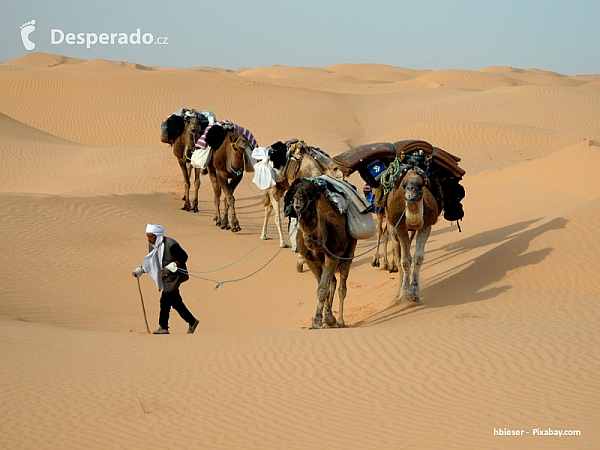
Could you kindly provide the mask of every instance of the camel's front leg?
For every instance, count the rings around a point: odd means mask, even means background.
[[[347,293],[347,280],[349,273],[350,266],[350,262],[343,261],[340,266],[340,279],[338,291],[339,303],[339,310],[337,323],[340,328],[346,327],[344,319],[344,301],[346,297]]]
[[[194,189],[195,193],[193,202],[191,204],[191,210],[196,213],[199,212],[198,206],[199,202],[199,189],[201,185],[200,173],[200,169],[194,168],[188,163],[189,169],[189,175],[188,179],[192,180],[191,179],[191,173],[193,170],[194,176]]]
[[[343,259],[339,261],[338,267],[340,278],[338,293],[339,301],[339,312],[338,316],[337,325],[341,328],[345,328],[344,313],[344,303],[347,293],[347,280],[349,275],[350,269],[353,259]],[[345,254],[349,257],[352,255],[353,257],[356,247],[357,241],[355,240],[354,242]]]
[[[210,177],[212,186],[213,186],[214,198],[215,212],[214,216],[215,226],[221,226],[222,220],[220,212],[220,207],[221,187],[218,179],[214,173],[210,173]]]
[[[323,328],[323,311],[326,306],[327,305],[329,309],[326,313],[326,324],[335,323],[335,318],[331,312],[331,305],[328,305],[329,300],[331,296],[332,279],[334,278],[335,267],[337,266],[337,261],[335,262],[329,258],[325,258],[317,289],[317,310],[311,328]]]
[[[267,234],[268,223],[271,213],[273,209],[272,204],[268,204],[270,205],[265,206],[265,210],[263,226],[261,234],[260,239],[264,240],[268,240],[269,238]]]
[[[318,329],[322,328],[323,318],[323,308],[327,293],[327,289],[321,290],[320,289],[323,283],[323,267],[319,264],[309,258],[307,258],[306,262],[310,270],[314,276],[317,282],[317,307],[315,315],[312,325],[311,324],[310,329]],[[299,233],[299,239],[303,239],[302,233]]]
[[[410,274],[412,262],[410,251],[410,241],[406,230],[396,230],[396,242],[394,243],[396,254],[399,254],[402,270],[402,282],[400,288],[398,299],[401,300],[408,297],[407,291],[410,284]]]
[[[376,227],[377,245],[371,261],[372,267],[380,267],[380,256],[379,251],[382,237],[383,233],[383,226],[384,214],[376,214]],[[384,252],[384,258],[388,259],[387,258]]]
[[[184,200],[184,204],[182,210],[186,211],[190,211],[191,207],[189,199],[190,183],[190,174],[188,170],[186,162],[183,160],[179,160],[179,164],[182,171],[184,182],[184,194],[182,200]]]
[[[236,187],[240,183],[241,178],[232,178],[228,184],[227,182],[223,188],[224,189],[227,212],[228,224],[227,226],[221,228],[229,228],[230,226],[232,232],[237,232],[241,230],[241,228],[237,219],[235,208],[235,199],[233,193]]]
[[[284,248],[289,246],[288,245],[284,239],[281,224],[281,217],[280,204],[279,199],[272,199],[271,201],[274,209],[275,211],[275,221],[279,236],[280,240],[280,248]]]
[[[423,227],[416,232],[416,242],[414,256],[414,264],[411,284],[407,292],[407,299],[416,302],[420,302],[420,286],[419,279],[420,269],[424,261],[425,245],[431,230],[431,225]]]
[[[325,301],[324,318],[324,327],[328,328],[337,327],[337,321],[334,315],[332,310],[333,306],[333,301],[336,290],[337,282],[335,275],[333,275],[329,284],[329,290],[326,302]]]

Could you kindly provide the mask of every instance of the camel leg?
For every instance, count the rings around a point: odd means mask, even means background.
[[[349,274],[352,262],[352,260],[340,260],[338,267],[340,278],[338,291],[339,303],[339,310],[337,324],[338,327],[342,328],[346,327],[344,316],[344,303],[347,293],[347,281]],[[357,241],[354,241],[351,248],[347,251],[346,255],[353,255],[356,249]]]
[[[322,283],[323,275],[323,269],[322,265],[309,259],[307,261],[307,265],[314,276],[317,282],[318,287],[317,290],[317,307],[315,315],[310,329],[321,329],[323,326],[323,313],[324,303],[325,297],[320,297],[320,288]]]
[[[231,228],[231,232],[239,232],[241,229],[236,215],[235,206],[235,198],[233,194],[235,189],[241,180],[241,177],[237,178],[233,178],[224,190],[225,192],[228,218],[228,222]]]
[[[325,306],[329,299],[330,295],[332,278],[334,277],[335,268],[337,263],[326,257],[322,270],[317,289],[317,308],[311,329],[318,328],[323,328],[323,311]]]
[[[420,269],[424,261],[425,245],[431,230],[431,226],[428,225],[423,227],[416,232],[416,242],[414,256],[414,264],[411,284],[407,291],[406,296],[408,300],[419,303],[420,299],[419,279]]]
[[[269,219],[273,208],[272,204],[268,204],[270,205],[265,206],[265,210],[263,226],[261,234],[260,239],[264,240],[268,240],[269,238],[267,234],[268,222]]]
[[[323,328],[323,311],[329,292],[329,283],[324,276],[323,266],[312,261],[308,260],[307,264],[317,281],[317,308],[310,329],[319,329]]]
[[[342,261],[340,264],[340,279],[338,291],[339,303],[339,310],[337,323],[338,327],[342,328],[346,327],[344,319],[344,301],[346,297],[347,293],[347,280],[349,273],[351,261]]]
[[[199,212],[198,206],[199,202],[199,189],[201,184],[200,173],[200,169],[194,168],[189,163],[190,179],[191,181],[191,173],[193,170],[194,176],[194,188],[195,194],[194,199],[191,205],[191,210],[196,213]]]
[[[384,244],[384,251],[387,251],[387,246],[390,245],[391,249],[391,261],[389,269],[388,269],[390,273],[394,273],[398,272],[398,267],[400,264],[400,254],[399,256],[400,249],[397,243],[396,234],[392,234],[387,237],[387,239]]]
[[[285,240],[284,239],[281,224],[281,211],[279,199],[275,199],[277,200],[272,200],[272,204],[275,211],[275,221],[279,236],[280,242],[280,248],[284,248],[288,246]]]
[[[402,281],[398,298],[400,300],[408,297],[407,291],[410,284],[410,272],[412,263],[412,259],[410,253],[410,243],[407,231],[405,230],[398,230],[397,233],[396,253],[399,249],[399,254],[401,262],[402,272]]]
[[[217,178],[216,174],[210,173],[209,174],[213,188],[214,196],[215,213],[214,216],[215,226],[221,226],[222,220],[220,212],[220,207],[221,187]]]
[[[324,321],[324,328],[330,328],[337,327],[337,321],[334,315],[332,310],[333,306],[333,300],[335,295],[337,282],[335,275],[331,279],[329,286],[329,290],[327,298],[325,303],[324,314],[323,323]]]
[[[273,188],[266,189],[266,201],[264,218],[262,230],[260,239],[264,240],[268,240],[269,238],[267,234],[268,224],[269,219],[273,208],[273,203],[274,197],[273,192]],[[267,202],[268,199],[268,204]]]
[[[230,185],[226,176],[222,176],[217,173],[217,181],[220,188],[220,192],[222,192],[224,196],[224,209],[223,213],[220,217],[221,220],[216,224],[222,229],[230,229],[230,224],[229,219],[232,194]]]
[[[184,195],[182,199],[184,200],[184,204],[181,210],[187,211],[191,210],[189,199],[190,189],[190,174],[187,167],[187,163],[183,160],[180,159],[179,162],[180,168],[181,168],[184,180]]]
[[[304,258],[300,255],[299,254],[296,263],[296,269],[298,273],[303,273],[304,266],[305,262]]]
[[[395,240],[394,235],[390,235],[389,230],[389,225],[385,224],[386,229],[384,233],[385,240],[383,244],[384,260],[384,264],[383,268],[391,273],[395,273],[398,272],[398,266],[397,261],[400,258],[396,258],[394,252],[394,246],[393,241],[391,245],[392,249],[392,253],[391,262],[389,262],[388,257],[388,246],[390,239]]]
[[[383,226],[383,220],[384,216],[381,214],[376,214],[376,225],[377,245],[371,261],[371,267],[380,267],[380,259],[379,250],[381,242]]]

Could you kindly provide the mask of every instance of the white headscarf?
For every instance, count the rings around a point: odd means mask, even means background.
[[[163,285],[161,271],[162,273],[162,263],[164,252],[164,229],[161,225],[153,224],[148,224],[146,228],[146,234],[153,234],[157,237],[154,245],[150,244],[153,248],[143,260],[142,265],[143,270],[151,276],[155,281],[159,291],[163,291]]]

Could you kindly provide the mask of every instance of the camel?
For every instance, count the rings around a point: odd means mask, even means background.
[[[344,301],[347,293],[347,280],[352,260],[358,241],[348,233],[345,214],[340,213],[331,203],[324,192],[324,186],[311,178],[299,178],[293,183],[285,197],[286,214],[291,216],[295,215],[298,219],[297,242],[299,252],[317,280],[317,306],[315,315],[310,329],[316,329],[334,327],[345,327],[343,312]],[[340,275],[338,292],[339,302],[339,312],[337,321],[333,314],[332,305],[337,283],[336,272]]]
[[[250,142],[238,129],[234,124],[227,122],[220,126],[214,125],[208,132],[221,133],[223,139],[218,147],[213,146],[213,153],[207,164],[208,173],[213,187],[214,194],[215,214],[214,218],[215,224],[223,229],[229,229],[233,232],[239,232],[241,228],[235,212],[235,204],[234,191],[242,179],[244,170],[252,172],[252,163],[249,158],[247,151],[252,149]],[[225,211],[222,217],[220,210],[220,200],[222,192],[224,192]]]
[[[395,255],[400,257],[402,272],[402,280],[397,299],[410,301],[415,303],[420,301],[419,273],[424,260],[425,245],[433,226],[437,221],[442,209],[431,191],[430,180],[418,166],[406,170],[405,176],[396,178],[385,203],[385,213],[388,228],[393,230],[394,236],[393,246]],[[411,257],[410,248],[413,236],[416,238],[414,257]],[[410,230],[415,232],[412,236],[408,235]],[[411,267],[413,272],[411,281]]]
[[[163,136],[162,142],[169,143],[172,147],[174,155],[177,159],[182,172],[184,183],[184,194],[182,198],[184,202],[182,210],[187,211],[198,212],[198,192],[201,184],[200,175],[200,170],[193,167],[190,163],[190,159],[196,142],[208,124],[208,121],[204,115],[194,110],[182,110],[180,125],[182,130],[181,134],[175,131],[175,135],[167,136]],[[190,192],[192,171],[194,174],[194,200],[190,202]],[[167,134],[164,129],[163,135]],[[175,113],[173,116],[178,117]]]
[[[307,146],[304,141],[291,140],[283,144],[279,142],[271,146],[272,151],[270,158],[275,169],[281,174],[282,180],[277,182],[273,187],[265,190],[264,201],[265,212],[262,230],[260,238],[268,241],[267,228],[271,213],[275,210],[275,221],[279,237],[281,249],[287,246],[283,234],[281,224],[280,200],[293,182],[299,178],[310,178],[325,174],[338,178],[343,178],[343,174],[327,154],[321,151]],[[298,272],[303,272],[303,261],[301,255],[296,263]],[[293,240],[292,249],[296,249],[295,238],[293,232],[288,240]]]

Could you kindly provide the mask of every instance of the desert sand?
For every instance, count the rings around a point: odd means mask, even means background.
[[[477,70],[432,71],[363,64],[317,68],[277,66],[233,71],[207,67],[181,69],[149,67],[127,62],[74,59],[40,52],[0,64],[0,188],[2,244],[0,259],[0,338],[2,349],[0,420],[0,448],[5,449],[390,449],[587,449],[600,447],[600,275],[600,75],[565,76],[532,68],[488,67]],[[159,141],[161,121],[178,108],[211,109],[219,119],[228,119],[251,130],[261,146],[296,137],[335,156],[359,144],[420,138],[461,157],[466,195],[461,230],[441,217],[428,242],[421,278],[421,303],[415,306],[396,301],[399,277],[369,265],[374,239],[359,241],[345,305],[346,329],[308,330],[316,305],[316,283],[310,272],[296,273],[296,256],[289,248],[279,249],[274,220],[270,224],[271,240],[259,240],[263,216],[262,193],[246,174],[235,194],[242,231],[236,234],[213,226],[213,193],[208,177],[202,176],[199,214],[181,211],[182,178],[171,148]],[[147,335],[136,280],[130,274],[147,253],[146,223],[161,223],[190,255],[188,266],[194,276],[180,288],[185,302],[201,322],[194,335],[186,335],[187,324],[172,312],[170,336]],[[157,328],[159,291],[148,275],[140,279],[151,330]],[[361,188],[362,179],[354,174],[349,180]]]

